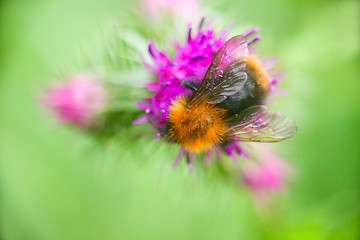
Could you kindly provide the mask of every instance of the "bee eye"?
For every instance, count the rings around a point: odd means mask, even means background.
[[[194,81],[190,80],[183,80],[182,82],[181,80],[181,85],[185,88],[190,90],[195,91],[198,89],[199,84]]]

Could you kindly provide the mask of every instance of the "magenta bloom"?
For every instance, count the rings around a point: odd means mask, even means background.
[[[168,14],[169,16],[176,17],[176,16],[181,17],[186,20],[192,20],[199,15],[199,10],[200,0],[142,0],[141,3],[144,10],[149,16],[153,17],[157,17],[163,14]]]
[[[205,74],[211,62],[214,55],[226,41],[226,31],[224,31],[217,36],[214,32],[212,28],[208,27],[203,30],[199,30],[193,38],[192,33],[192,28],[190,27],[188,36],[185,44],[175,43],[176,54],[172,58],[165,53],[157,50],[152,42],[149,43],[149,51],[154,60],[153,65],[145,63],[146,69],[155,75],[155,81],[149,83],[145,86],[151,91],[154,92],[154,96],[149,98],[145,98],[145,103],[141,102],[136,103],[147,114],[142,118],[135,121],[136,125],[147,121],[160,130],[165,126],[166,119],[168,114],[171,101],[181,94],[188,93],[192,93],[180,84],[184,80],[201,81]]]
[[[249,188],[254,195],[263,199],[267,198],[270,193],[281,192],[285,190],[286,184],[286,179],[291,171],[290,166],[282,159],[268,146],[260,146],[257,152],[259,155],[259,162],[247,162],[243,168],[242,181],[248,189]]]
[[[201,82],[214,56],[221,47],[225,44],[228,39],[226,29],[217,34],[210,25],[203,26],[203,20],[197,31],[193,31],[192,27],[189,28],[188,35],[184,43],[176,42],[174,45],[174,55],[172,56],[163,51],[156,49],[152,41],[149,42],[149,52],[153,59],[153,63],[144,63],[146,69],[155,76],[153,80],[144,86],[154,94],[146,98],[141,102],[136,102],[137,106],[146,112],[141,118],[134,120],[133,124],[139,124],[148,122],[160,132],[164,132],[167,117],[172,100],[174,100],[180,95],[192,92],[181,84],[189,80],[193,82]],[[238,156],[247,157],[247,153],[242,148],[240,142],[229,142],[225,144],[215,146],[212,152],[214,152],[218,158],[220,151],[231,157],[235,163]],[[275,93],[275,86],[283,76],[277,73],[273,74],[272,71],[274,59],[263,59],[257,56],[256,59],[260,60],[270,80],[269,93]],[[248,40],[249,53],[255,56],[256,50],[252,45],[260,40],[260,36],[252,36],[258,33],[260,28],[256,27],[243,34]],[[204,158],[211,158],[211,153],[206,153]]]
[[[42,100],[46,106],[53,111],[60,122],[72,124],[82,128],[86,128],[90,126],[97,114],[103,110],[106,104],[107,94],[102,82],[91,77],[83,75],[78,75],[69,78],[64,82],[47,90],[45,95]]]

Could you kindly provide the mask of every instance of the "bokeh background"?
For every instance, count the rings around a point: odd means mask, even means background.
[[[96,36],[101,33],[102,23],[110,18],[126,21],[126,12],[136,6],[135,2],[108,0],[49,1],[45,0],[2,0],[0,4],[0,119],[1,148],[0,157],[0,239],[247,239],[317,240],[322,239],[356,240],[360,238],[360,104],[359,1],[262,0],[242,1],[236,0],[220,1],[202,1],[204,15],[224,16],[246,26],[260,25],[263,39],[259,45],[260,53],[267,56],[278,55],[280,68],[288,73],[281,87],[288,90],[288,96],[277,97],[274,107],[290,116],[297,122],[299,130],[295,137],[278,145],[279,151],[293,166],[294,172],[287,191],[275,201],[275,205],[266,210],[258,210],[249,195],[215,174],[203,172],[199,166],[191,177],[184,165],[175,170],[170,167],[175,153],[163,144],[145,139],[134,141],[126,136],[99,148],[87,135],[54,123],[39,106],[36,97],[48,79],[57,78],[59,70],[65,66],[76,69],[82,56],[81,49],[91,50],[97,43]]]

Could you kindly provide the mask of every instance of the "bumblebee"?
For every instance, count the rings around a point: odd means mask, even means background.
[[[182,95],[173,100],[170,107],[166,125],[166,135],[170,140],[183,146],[188,153],[197,153],[209,150],[216,144],[225,144],[232,141],[269,142],[278,142],[291,137],[296,133],[297,128],[294,122],[280,113],[269,111],[263,104],[269,90],[269,76],[260,61],[253,55],[249,54],[247,42],[245,36],[237,35],[226,42],[215,55],[203,79],[200,84],[190,81],[183,81],[182,86],[193,91],[191,95]]]

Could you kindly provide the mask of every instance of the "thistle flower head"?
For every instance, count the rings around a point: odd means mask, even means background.
[[[159,50],[155,47],[152,41],[149,42],[149,53],[153,59],[153,63],[144,63],[145,68],[155,76],[153,80],[144,86],[153,93],[151,96],[147,97],[141,102],[137,102],[137,106],[146,112],[146,114],[132,123],[137,124],[148,122],[160,132],[163,132],[166,127],[166,121],[169,115],[169,108],[172,102],[180,95],[193,93],[183,86],[186,81],[200,83],[204,77],[209,66],[214,56],[225,43],[228,39],[226,29],[218,33],[209,24],[204,26],[202,20],[197,31],[190,26],[184,43],[176,42],[174,48],[174,55],[170,56],[167,52]],[[282,75],[272,73],[272,64],[275,59],[264,59],[256,55],[256,49],[252,46],[262,38],[258,34],[259,28],[255,27],[242,35],[248,40],[249,58],[258,65],[261,65],[262,74],[267,77],[269,93],[275,93],[274,86],[278,84]],[[240,143],[230,142],[216,146],[217,153],[219,148],[224,153],[231,157],[235,163],[238,156],[247,157],[247,153],[242,148]]]
[[[242,170],[242,181],[248,189],[250,189],[257,197],[266,198],[270,193],[275,192],[280,192],[285,190],[286,184],[286,180],[291,170],[290,166],[268,146],[262,146],[258,148],[259,162],[247,162]]]
[[[81,128],[88,128],[99,112],[103,110],[106,104],[106,91],[102,83],[98,79],[83,75],[78,75],[69,78],[64,82],[53,86],[45,91],[45,95],[42,100],[45,106],[51,110],[59,121],[77,126]]]
[[[155,81],[146,84],[147,89],[155,93],[153,96],[145,99],[145,103],[137,103],[138,106],[145,111],[147,120],[156,128],[161,129],[165,126],[166,119],[168,115],[171,101],[181,94],[191,93],[192,92],[182,86],[180,82],[190,80],[200,82],[204,76],[208,67],[210,64],[214,55],[226,41],[225,36],[226,30],[217,35],[209,25],[205,29],[201,29],[192,36],[192,29],[190,26],[187,38],[184,44],[175,43],[175,54],[172,58],[166,53],[155,48],[153,42],[149,41],[149,51],[154,61],[153,64],[145,64],[147,70],[155,75]]]
[[[149,16],[154,18],[166,14],[173,16],[177,16],[182,18],[186,20],[191,20],[195,18],[195,17],[199,15],[199,10],[200,0],[142,0],[141,3],[144,10]]]

